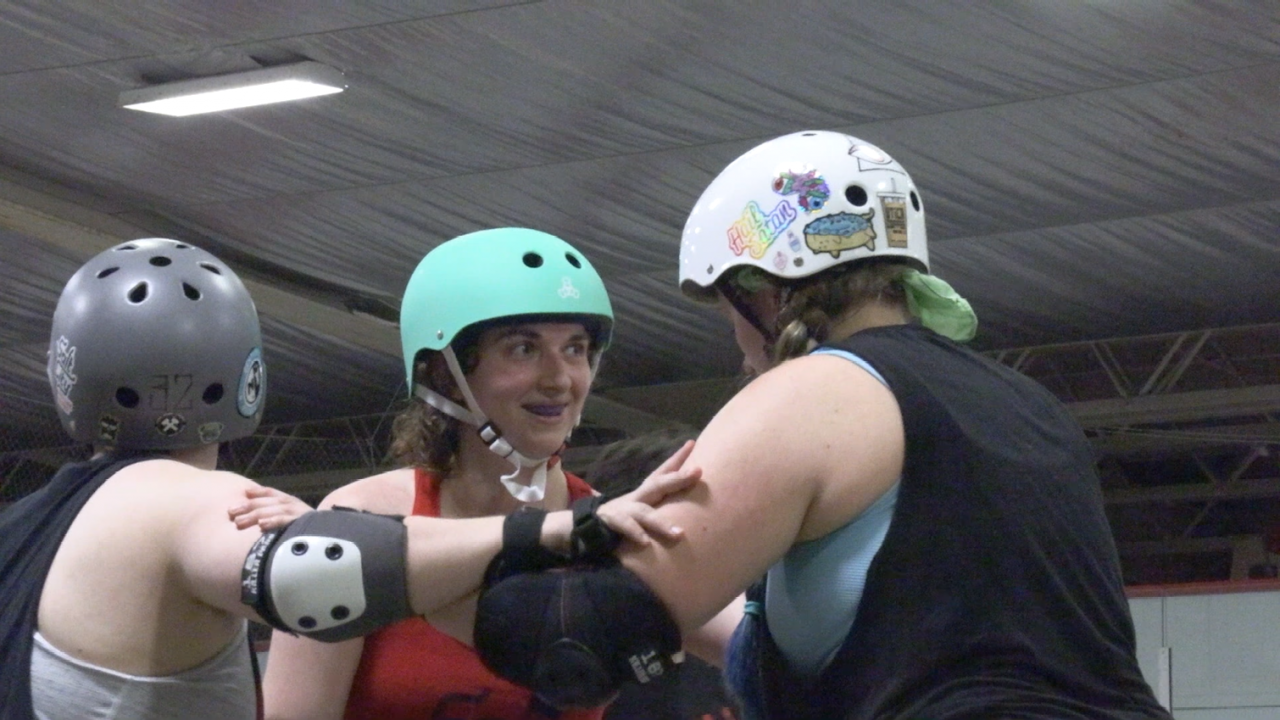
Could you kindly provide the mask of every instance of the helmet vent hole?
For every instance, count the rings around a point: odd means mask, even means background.
[[[860,186],[856,185],[851,185],[846,188],[844,193],[847,201],[854,206],[861,207],[867,204],[868,200],[868,196],[866,190]]]
[[[97,278],[101,279],[105,278],[118,271],[120,269],[117,267],[111,267],[103,270],[99,272],[96,276]]]
[[[537,253],[530,252],[525,254],[522,259],[525,265],[530,268],[537,268],[543,265],[544,261],[543,257]]]
[[[910,198],[911,204],[914,210],[920,211],[921,207],[920,199],[915,191],[910,192]]]
[[[582,266],[581,262],[577,256],[572,253],[566,252],[565,256],[567,261],[575,268],[581,268]]]
[[[811,137],[816,136],[817,133],[811,132],[806,132],[801,134],[804,137]]]
[[[203,402],[208,405],[213,405],[219,402],[222,398],[224,394],[224,386],[220,383],[211,383],[204,391],[202,397]]]
[[[201,299],[201,292],[195,287],[185,282],[182,283],[184,293],[187,298],[194,301]]]
[[[221,270],[216,266],[210,263],[204,262],[199,263],[199,265],[202,268],[212,273],[217,275],[221,275]]]
[[[173,247],[180,250],[190,249],[192,247],[184,243],[178,243]]]
[[[130,387],[118,387],[115,393],[115,399],[118,404],[125,408],[132,409],[137,407],[140,401],[140,397],[138,393]]]
[[[129,301],[134,304],[138,304],[142,302],[147,298],[149,289],[148,284],[145,282],[140,282],[131,289],[127,296]]]
[[[129,251],[136,250],[137,246],[130,244],[125,244],[114,249],[117,251]]]
[[[168,266],[172,263],[171,259],[165,256],[154,256],[149,261],[153,266],[162,267]]]

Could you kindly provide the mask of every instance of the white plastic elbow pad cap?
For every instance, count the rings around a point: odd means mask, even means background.
[[[308,512],[283,529],[264,534],[250,550],[242,570],[241,600],[273,627],[327,642],[336,642],[357,637],[413,614],[409,603],[405,559],[407,532],[401,518],[343,509]]]
[[[301,535],[290,538],[275,553],[271,564],[269,581],[276,611],[283,623],[296,632],[307,633],[330,629],[363,615],[366,608],[361,551],[352,541],[314,535]]]

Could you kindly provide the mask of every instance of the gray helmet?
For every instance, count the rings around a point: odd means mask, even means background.
[[[48,360],[48,375],[62,425],[75,440],[131,449],[176,449],[236,439],[252,433],[260,421],[267,383],[257,311],[243,283],[226,265],[207,252],[176,240],[152,238],[130,241],[103,252],[83,265],[64,287],[54,314]]]

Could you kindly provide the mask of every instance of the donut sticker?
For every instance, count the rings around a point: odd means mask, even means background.
[[[837,260],[842,252],[864,247],[869,251],[875,251],[876,232],[872,221],[876,211],[872,208],[863,214],[845,213],[837,213],[820,218],[811,222],[804,228],[805,242],[807,247],[816,254],[829,253]]]

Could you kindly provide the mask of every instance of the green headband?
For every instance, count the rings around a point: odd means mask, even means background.
[[[975,336],[978,322],[969,302],[962,297],[946,282],[935,276],[910,269],[903,274],[909,312],[920,320],[923,326],[957,342],[967,342]]]

